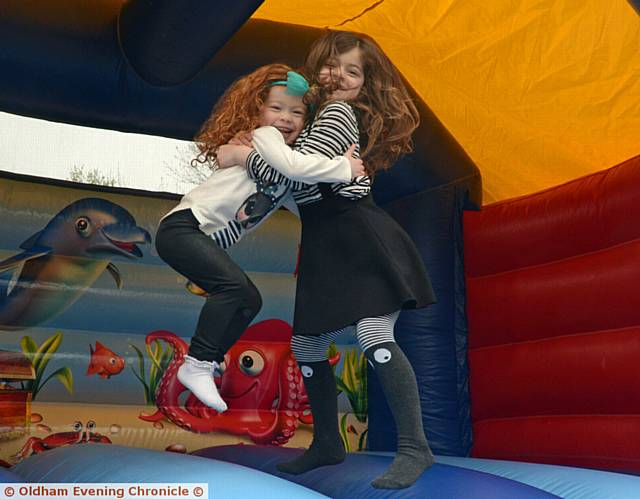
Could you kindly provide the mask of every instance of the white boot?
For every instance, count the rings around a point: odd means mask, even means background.
[[[218,370],[220,365],[216,362],[201,361],[185,354],[184,362],[178,370],[177,375],[178,380],[198,398],[203,403],[221,413],[227,410],[227,405],[224,400],[220,397],[218,390],[213,378],[214,371]]]

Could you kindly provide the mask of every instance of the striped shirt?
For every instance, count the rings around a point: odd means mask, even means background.
[[[259,226],[271,213],[284,204],[295,213],[297,209],[296,204],[291,202],[290,189],[287,185],[249,178],[244,167],[239,166],[224,169],[216,168],[209,178],[186,194],[177,206],[164,217],[179,210],[190,209],[199,223],[200,230],[205,234],[210,235],[221,248],[226,249],[230,247],[246,234]],[[278,162],[287,162],[288,168],[281,168],[297,181],[316,182],[347,182],[351,176],[351,168],[346,158],[342,156],[329,160],[322,154],[296,154],[285,143],[282,135],[275,127],[265,126],[254,130],[254,141],[263,147],[265,156],[272,156]]]
[[[344,154],[352,144],[356,144],[355,157],[359,156],[359,131],[356,117],[352,108],[345,101],[334,101],[323,108],[312,123],[305,128],[297,140],[294,148],[303,154],[321,154],[330,158]],[[281,184],[291,188],[295,202],[300,205],[316,202],[322,199],[322,195],[317,184],[308,184],[285,177],[277,170],[278,165],[269,165],[261,158],[259,149],[251,153],[247,159],[247,172],[250,178],[264,182]],[[334,183],[330,185],[334,194],[355,200],[366,196],[371,191],[371,178],[367,176],[359,176],[346,183]]]
[[[227,227],[221,229],[216,232],[212,233],[211,236],[219,246],[223,249],[227,249],[237,242],[240,238],[242,234],[242,225],[234,220],[227,222]]]

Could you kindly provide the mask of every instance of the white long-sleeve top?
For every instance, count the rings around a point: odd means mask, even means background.
[[[163,217],[183,209],[190,209],[199,223],[200,230],[214,239],[223,249],[227,249],[239,240],[245,234],[254,230],[272,213],[290,198],[290,187],[282,183],[274,183],[258,179],[249,179],[245,167],[234,167],[222,169],[216,168],[207,180],[186,194],[181,200],[179,204]],[[296,181],[313,184],[319,182],[349,182],[351,178],[351,167],[346,157],[340,156],[330,159],[321,154],[298,154],[285,144],[281,133],[275,127],[268,126],[255,129],[252,139],[282,164],[281,173]],[[247,225],[243,221],[243,213],[259,193],[268,196],[271,201],[262,213],[258,222]],[[287,207],[293,206],[295,211],[295,203],[289,203]]]
[[[351,106],[346,101],[333,101],[320,110],[314,121],[305,128],[296,141],[295,148],[297,152],[295,157],[320,154],[329,158],[345,153],[351,144],[356,144],[355,157],[359,155],[359,132],[357,118]],[[254,138],[255,150],[247,157],[246,166],[249,177],[265,182],[281,184],[291,188],[293,198],[298,205],[310,204],[322,200],[322,195],[316,182],[293,178],[284,172],[290,172],[292,159],[286,151],[276,154],[272,147]],[[344,181],[318,181],[329,183],[334,194],[353,200],[360,199],[370,193],[372,184],[371,176],[365,175]]]

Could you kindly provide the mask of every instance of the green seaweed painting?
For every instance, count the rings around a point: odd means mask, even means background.
[[[367,393],[367,362],[364,353],[359,353],[357,348],[346,350],[343,355],[343,366],[340,376],[336,375],[336,381],[338,389],[338,393],[344,393],[349,401],[351,406],[352,412],[343,414],[340,421],[340,433],[347,452],[352,451],[350,439],[347,434],[351,433],[358,437],[358,443],[357,450],[360,451],[365,448],[367,430],[366,429],[359,434],[356,428],[352,425],[348,425],[347,417],[351,414],[361,423],[366,423],[367,419],[368,404]],[[329,349],[329,356],[334,355],[337,350],[333,343]]]
[[[20,343],[23,352],[32,364],[35,372],[35,379],[23,382],[24,389],[31,391],[32,395],[32,400],[35,400],[38,393],[50,379],[56,378],[66,389],[71,395],[73,392],[73,377],[70,368],[65,366],[58,369],[43,380],[43,376],[49,362],[61,344],[63,336],[62,332],[57,332],[38,346],[30,336],[23,336]]]
[[[143,386],[144,390],[145,403],[148,405],[155,405],[156,401],[156,391],[162,377],[173,357],[173,349],[169,344],[164,348],[159,340],[155,340],[150,344],[146,344],[146,352],[150,362],[148,381],[146,376],[145,357],[141,350],[133,344],[129,344],[136,352],[138,359],[138,373],[131,365],[130,367],[133,373]]]

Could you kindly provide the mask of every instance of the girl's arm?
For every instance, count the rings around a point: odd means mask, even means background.
[[[360,140],[357,119],[351,107],[345,101],[333,101],[323,108],[314,122],[300,150],[304,154],[322,154],[328,157],[344,154],[351,144],[359,144]]]
[[[359,140],[358,128],[355,115],[349,106],[343,102],[334,102],[324,108],[314,122],[299,152],[293,151],[283,151],[279,148],[275,149],[273,143],[265,141],[263,136],[256,141],[254,136],[254,145],[257,151],[249,154],[246,163],[249,177],[267,182],[284,183],[291,186],[294,190],[304,187],[304,184],[297,186],[287,182],[287,175],[283,175],[285,172],[291,176],[290,170],[296,162],[309,155],[322,155],[325,162],[329,158],[333,158],[346,152],[352,144],[358,144]],[[316,182],[336,182],[320,178],[312,181],[307,177],[307,183]],[[356,175],[351,174],[348,179],[337,180],[337,182],[348,182]],[[362,167],[357,176],[361,176],[365,173]],[[325,168],[330,167],[325,164]]]
[[[272,166],[281,174],[290,179],[309,183],[327,182],[331,183],[340,182],[349,182],[354,175],[352,165],[362,164],[361,160],[353,158],[353,150],[349,156],[337,156],[330,160],[323,154],[303,154],[290,148],[286,145],[280,132],[273,127],[262,127],[255,130],[253,134],[253,145],[256,151],[267,164]]]

